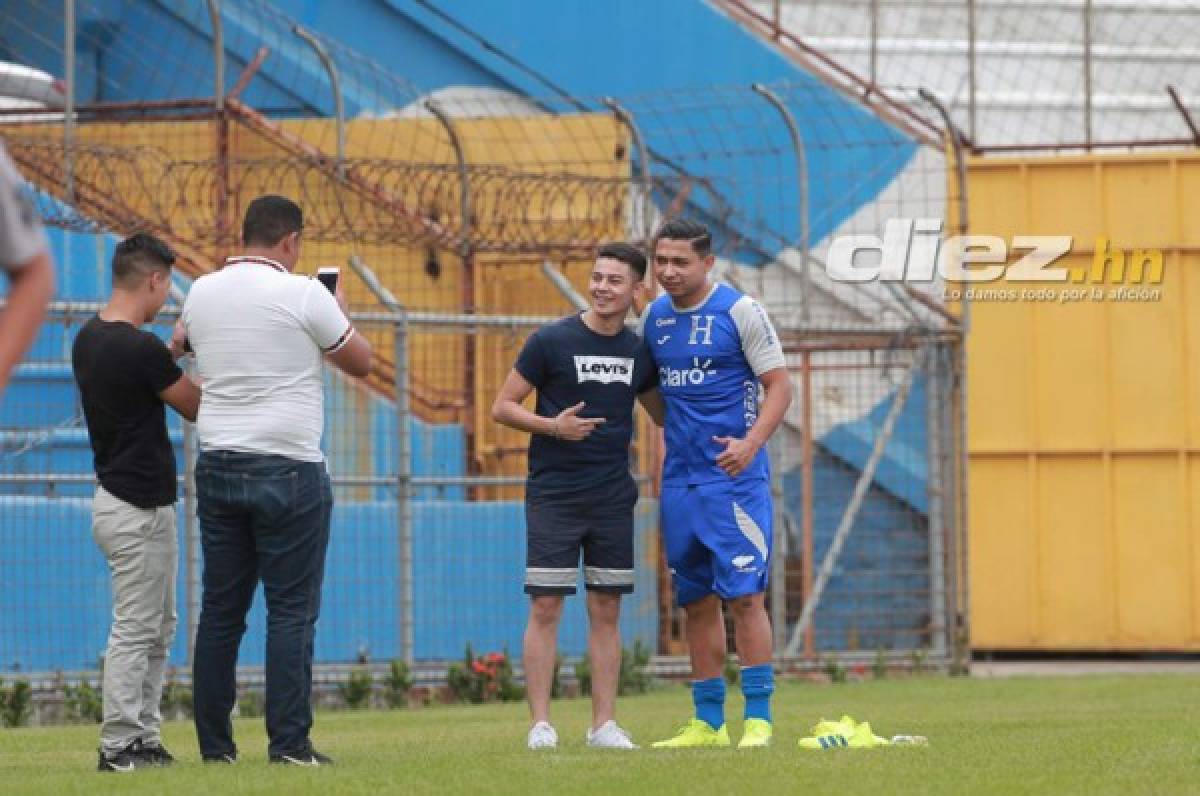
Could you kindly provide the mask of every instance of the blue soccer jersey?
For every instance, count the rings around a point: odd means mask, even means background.
[[[686,310],[676,309],[669,296],[660,297],[649,308],[644,319],[643,333],[658,372],[659,388],[666,407],[665,434],[666,447],[660,508],[664,546],[680,605],[689,605],[714,592],[724,599],[763,592],[767,585],[773,533],[768,460],[764,449],[738,478],[732,480],[716,463],[716,456],[725,448],[712,437],[743,438],[758,418],[760,374],[786,366],[780,342],[764,310],[757,302],[726,285],[717,284],[699,306]]]
[[[666,452],[663,485],[693,485],[730,480],[715,462],[723,446],[713,440],[714,436],[743,438],[757,419],[760,387],[758,375],[786,365],[779,339],[763,308],[755,300],[724,284],[716,284],[705,301],[689,310],[676,310],[669,295],[659,296],[647,310],[642,331],[658,371],[660,392],[667,408],[665,426]],[[767,479],[770,472],[765,448],[740,476],[739,480]]]

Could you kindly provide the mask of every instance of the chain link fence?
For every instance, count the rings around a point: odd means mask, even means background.
[[[816,79],[766,86],[718,86],[618,98],[523,97],[487,92],[423,92],[339,43],[301,30],[269,3],[243,0],[212,19],[198,3],[156,3],[147,12],[168,13],[193,32],[176,40],[114,39],[93,91],[69,113],[52,102],[0,112],[0,136],[33,187],[60,269],[60,302],[0,409],[0,672],[80,671],[95,668],[108,626],[108,572],[90,537],[91,457],[71,377],[69,351],[74,334],[108,292],[107,263],[116,237],[147,229],[179,251],[179,290],[234,252],[242,210],[260,192],[283,192],[307,212],[301,272],[341,266],[355,318],[378,354],[374,372],[362,381],[328,375],[324,445],[337,499],[315,658],[329,672],[349,662],[401,659],[436,668],[465,648],[518,652],[527,604],[523,595],[525,435],[495,425],[489,404],[532,328],[578,308],[595,246],[610,239],[646,241],[662,218],[685,215],[710,225],[719,255],[718,276],[766,303],[784,341],[797,398],[773,445],[779,549],[770,599],[781,659],[808,666],[824,656],[902,655],[949,663],[963,635],[962,329],[932,285],[843,284],[826,277],[831,241],[847,232],[880,235],[889,218],[943,218],[948,202],[964,204],[937,127],[878,113]],[[643,640],[668,667],[684,647],[657,536],[658,431],[640,413],[629,460],[643,491],[637,511],[637,586],[622,612],[625,644]],[[196,445],[189,425],[170,420],[180,466],[180,628],[171,663],[187,668],[199,597],[199,545],[190,483]],[[7,39],[53,50],[66,23],[58,3],[22,0],[0,10]],[[573,657],[586,649],[582,600],[574,600],[563,625],[562,652]],[[255,603],[241,659],[251,673],[263,658],[262,600]],[[225,37],[217,58],[193,34],[198,30]],[[139,85],[148,58],[155,63],[153,79]],[[104,99],[137,89],[138,102]],[[933,108],[913,100],[922,117],[938,118]],[[154,328],[165,337],[172,310]],[[78,0],[84,15],[101,5]],[[89,27],[79,41],[103,35]]]

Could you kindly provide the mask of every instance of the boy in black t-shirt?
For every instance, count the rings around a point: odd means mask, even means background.
[[[592,662],[593,724],[587,735],[588,746],[635,749],[630,737],[615,722],[614,713],[621,648],[618,625],[620,596],[633,590],[633,510],[639,493],[630,472],[629,449],[633,428],[633,405],[636,397],[657,423],[662,424],[662,404],[657,391],[657,374],[643,341],[623,324],[646,271],[646,258],[636,247],[619,242],[600,247],[590,278],[590,308],[539,329],[529,338],[494,403],[492,413],[496,422],[531,433],[526,499],[527,555],[525,590],[533,598],[524,641],[524,668],[532,722],[527,741],[530,749],[557,747],[557,734],[549,722],[549,704],[556,650],[556,635],[565,596],[574,593],[582,548]],[[537,389],[535,412],[522,407],[521,401]]]
[[[156,336],[139,328],[157,315],[167,298],[174,253],[151,234],[137,234],[119,244],[112,259],[113,291],[109,303],[84,325],[73,343],[72,362],[92,447],[98,483],[93,506],[93,536],[106,557],[112,576],[113,620],[105,656],[102,723],[98,770],[124,772],[148,765],[166,765],[174,760],[161,744],[159,704],[167,656],[174,637],[176,623],[175,594],[177,555],[175,504],[177,490],[175,457],[167,432],[164,402],[193,422],[201,399],[199,389],[174,362],[182,352],[169,350]]]

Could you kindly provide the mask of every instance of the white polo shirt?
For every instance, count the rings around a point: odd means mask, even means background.
[[[202,382],[202,398],[197,423],[200,449],[279,455],[302,461],[323,461],[320,443],[323,426],[322,356],[343,347],[355,331],[329,291],[317,279],[289,273],[282,264],[263,257],[229,257],[223,269],[195,280],[181,313],[188,340],[196,355],[198,375]]]
[[[0,142],[0,270],[12,270],[24,264],[47,247],[36,209],[24,191],[24,181]]]

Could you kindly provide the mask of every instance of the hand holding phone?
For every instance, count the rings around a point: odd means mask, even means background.
[[[317,279],[328,289],[331,294],[336,296],[339,281],[340,269],[336,267],[327,267],[319,267],[317,274]]]
[[[338,305],[345,314],[349,315],[349,309],[344,290],[344,286],[340,279],[340,269],[336,267],[327,266],[318,268],[317,278],[330,292],[334,297]]]
[[[182,320],[178,320],[174,328],[171,339],[168,347],[173,357],[177,360],[186,354],[194,353],[193,352]]]

